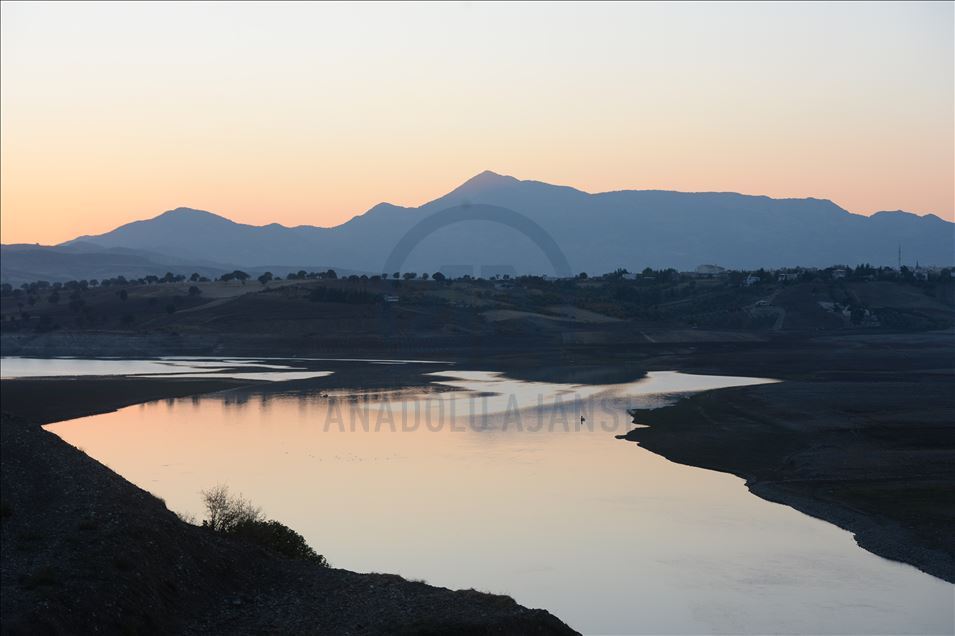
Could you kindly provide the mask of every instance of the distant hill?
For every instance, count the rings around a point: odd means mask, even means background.
[[[130,250],[148,260],[183,263],[232,264],[222,268],[332,268],[379,273],[395,245],[415,224],[439,211],[466,206],[491,206],[517,212],[540,226],[556,243],[574,272],[601,273],[623,267],[635,272],[645,267],[691,269],[704,262],[734,268],[854,264],[895,265],[900,243],[907,263],[952,265],[955,225],[932,215],[920,216],[905,212],[881,212],[868,217],[850,213],[830,201],[817,199],[776,199],[732,193],[690,193],[648,190],[633,190],[590,194],[571,188],[483,172],[446,195],[415,209],[383,203],[335,228],[244,225],[208,212],[179,207],[151,219],[126,224],[102,235],[77,237],[55,249],[74,249],[79,244],[107,250]],[[552,264],[533,241],[511,227],[482,220],[470,220],[439,229],[416,245],[400,268],[404,271],[427,271],[464,266],[463,270],[553,274]],[[112,259],[123,255],[112,251]]]
[[[121,248],[107,249],[90,244],[79,244],[54,247],[17,244],[0,246],[0,261],[2,265],[2,282],[17,285],[24,282],[43,280],[62,282],[72,279],[100,279],[122,275],[130,278],[163,273],[171,269],[182,269],[173,265],[174,259],[166,259],[160,255],[153,258],[143,253]],[[215,274],[218,270],[203,267],[203,275]]]
[[[130,278],[139,278],[149,275],[162,275],[167,272],[189,276],[193,273],[212,278],[241,268],[253,275],[268,271],[281,276],[303,269],[330,269],[328,265],[268,265],[248,267],[196,258],[182,258],[150,251],[119,247],[106,248],[86,241],[76,241],[57,246],[44,246],[28,244],[0,245],[0,262],[2,266],[2,282],[15,285],[40,280],[52,282],[65,282],[69,280],[112,278],[121,275]],[[347,274],[351,271],[338,268],[340,273]]]

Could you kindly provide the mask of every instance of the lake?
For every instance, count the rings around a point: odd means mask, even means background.
[[[545,608],[584,633],[672,633],[937,634],[953,632],[953,586],[908,566],[883,559],[858,548],[849,533],[786,507],[755,498],[738,477],[676,464],[614,436],[632,427],[625,408],[664,405],[680,394],[772,380],[656,372],[634,382],[606,385],[521,382],[499,373],[436,365],[406,387],[324,388],[322,377],[296,375],[253,388],[150,403],[45,427],[138,485],[163,498],[171,510],[202,517],[200,490],[222,483],[260,505],[268,515],[296,529],[335,566],[358,571],[392,572],[449,588],[470,588],[511,595],[522,605]],[[68,360],[19,362],[4,360],[4,376],[28,366],[34,375],[66,375],[91,372],[164,374],[277,374],[328,374],[315,359],[304,369],[301,361],[189,359],[118,362]],[[352,363],[364,365],[405,362],[378,360]]]

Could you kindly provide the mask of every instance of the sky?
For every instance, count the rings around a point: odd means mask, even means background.
[[[383,201],[416,206],[438,197],[483,170],[576,187],[591,192],[625,189],[666,189],[827,198],[856,213],[901,209],[955,219],[955,14],[952,3],[607,4],[543,3],[352,4],[260,3],[2,3],[0,22],[0,233],[1,242],[55,243],[183,206],[209,210],[243,223],[335,226]]]

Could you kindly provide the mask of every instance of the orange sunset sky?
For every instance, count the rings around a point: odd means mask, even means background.
[[[4,3],[2,7],[1,241],[55,243],[183,206],[206,209],[245,223],[336,225],[382,201],[415,206],[437,197],[483,170],[578,187],[590,192],[629,188],[733,191],[774,196],[828,198],[855,213],[897,208],[955,219],[955,77],[952,2],[866,4],[535,4],[75,3]]]

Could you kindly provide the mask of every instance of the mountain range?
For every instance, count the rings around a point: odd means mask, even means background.
[[[415,209],[382,203],[336,227],[241,224],[209,212],[180,207],[149,219],[128,223],[104,234],[83,236],[56,246],[3,245],[2,276],[4,283],[38,279],[57,280],[166,272],[215,274],[239,268],[282,274],[299,269],[382,273],[390,256],[400,271],[434,271],[562,274],[553,249],[547,254],[543,242],[556,247],[571,272],[605,273],[622,267],[635,272],[645,267],[691,269],[703,263],[746,269],[843,264],[895,265],[900,246],[906,263],[951,266],[955,260],[955,225],[936,216],[894,211],[867,216],[850,213],[827,199],[784,199],[719,192],[693,193],[653,190],[629,190],[591,194],[569,187],[516,179],[485,171],[449,193]],[[419,223],[434,226],[403,254],[391,254],[397,244]],[[460,221],[444,225],[433,221],[444,218]]]

